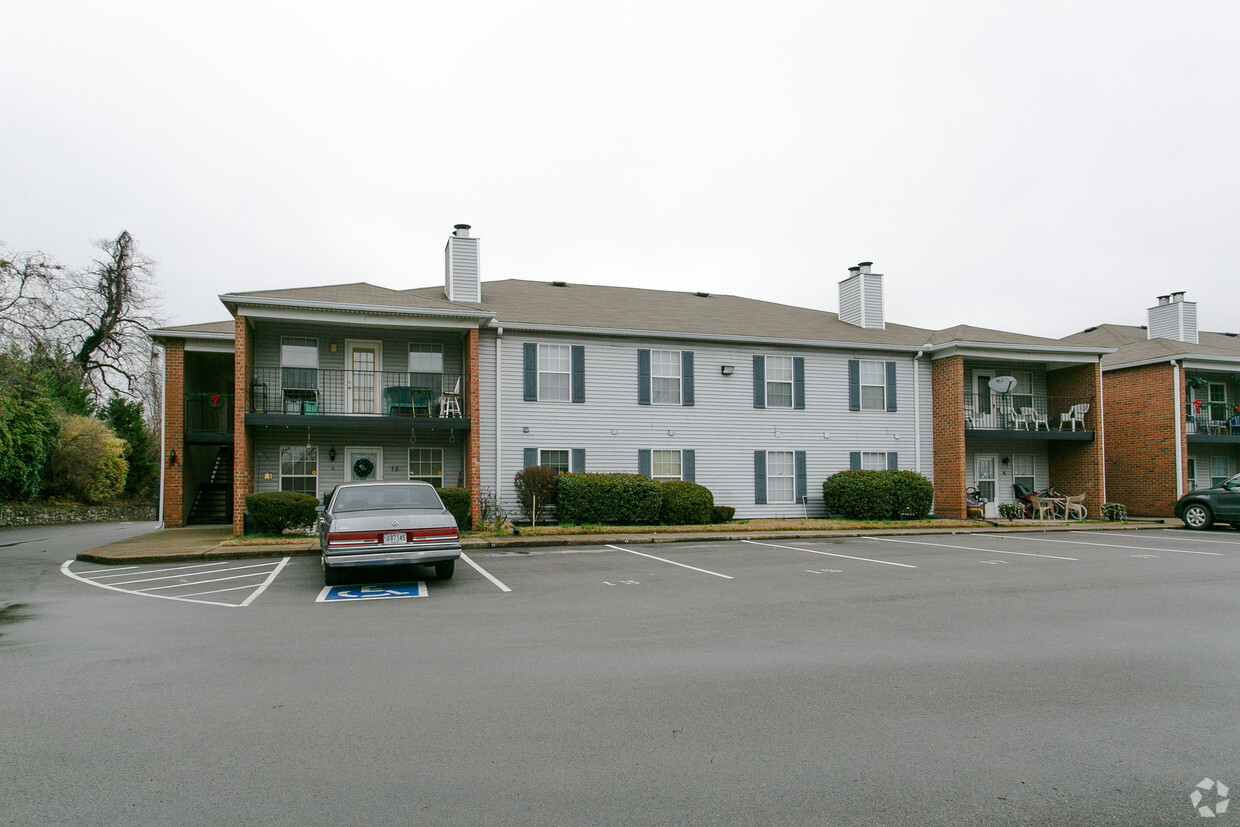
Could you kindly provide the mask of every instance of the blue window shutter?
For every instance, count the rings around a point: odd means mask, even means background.
[[[638,449],[638,474],[649,477],[652,475],[652,464],[651,451],[648,449]]]
[[[639,405],[651,405],[651,354],[649,349],[638,349],[638,390],[637,397]]]
[[[681,355],[682,359],[682,406],[694,406],[694,355],[692,351],[682,351]]]
[[[523,348],[524,354],[524,401],[537,401],[538,384],[537,379],[538,357],[538,347],[536,343],[525,343]]]
[[[893,360],[886,362],[886,411],[893,412],[897,410],[896,395],[896,364]]]
[[[764,356],[753,356],[753,386],[754,408],[765,408],[765,380],[764,371],[765,365]]]
[[[807,453],[804,451],[796,451],[794,454],[795,476],[795,495],[797,503],[804,503],[807,496]]]
[[[793,362],[793,387],[794,409],[801,410],[805,408],[805,362],[803,357],[794,357]]]
[[[853,359],[848,360],[848,389],[849,411],[858,411],[861,409],[860,402],[860,385],[859,360]]]
[[[538,466],[538,449],[534,448],[524,448],[524,467],[528,468],[529,467]]]
[[[888,470],[899,470],[898,461],[898,452],[888,452],[887,457],[887,466]]]
[[[695,482],[695,450],[682,450],[682,478],[684,481]]]
[[[585,469],[585,449],[571,449],[570,471],[574,473],[584,473]]]
[[[572,346],[571,353],[571,399],[573,403],[585,403],[585,369],[584,346]]]
[[[850,470],[861,470],[861,456],[860,452],[850,452],[849,456],[850,458]]]
[[[754,451],[754,458],[755,504],[767,504],[766,455],[766,451]]]

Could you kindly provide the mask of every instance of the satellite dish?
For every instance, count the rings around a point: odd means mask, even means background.
[[[1017,378],[1010,376],[999,376],[989,380],[988,385],[995,393],[1005,394],[1011,391],[1017,385]]]

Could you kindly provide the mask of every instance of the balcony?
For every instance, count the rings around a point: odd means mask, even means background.
[[[184,399],[184,437],[186,442],[197,443],[231,443],[233,439],[234,422],[233,415],[234,394],[186,393]]]
[[[366,371],[270,366],[251,366],[247,371],[248,404],[246,418],[247,424],[288,424],[293,419],[306,426],[354,424],[364,418],[369,426],[379,427],[460,429],[469,427],[468,410],[464,392],[465,380],[458,374]]]
[[[1094,437],[1096,412],[1093,397],[1066,397],[1016,393],[1008,395],[996,394],[981,395],[967,391],[964,395],[965,432],[972,435],[1047,441],[1092,441]]]
[[[1190,402],[1185,405],[1186,419],[1186,434],[1191,443],[1240,443],[1240,414],[1234,414],[1235,406],[1219,402],[1208,403]]]

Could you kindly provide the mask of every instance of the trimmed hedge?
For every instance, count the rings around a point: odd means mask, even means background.
[[[734,507],[722,506],[716,506],[713,508],[712,521],[715,523],[727,523],[734,519],[736,509]]]
[[[319,504],[318,499],[312,495],[292,492],[263,492],[246,495],[246,511],[253,517],[256,529],[263,533],[281,534],[289,528],[314,526],[317,519],[316,508]]]
[[[663,499],[659,514],[660,523],[666,525],[702,525],[712,523],[714,514],[713,492],[703,486],[688,481],[667,481],[662,483]]]
[[[658,523],[663,499],[663,490],[661,484],[643,475],[615,473],[560,473],[558,480],[556,499],[558,521],[562,524],[652,525]]]
[[[933,485],[928,479],[912,471],[882,471],[848,470],[833,475],[823,482],[824,501],[828,514],[839,514],[849,519],[872,520],[896,520],[904,518],[921,519],[928,515],[933,501]]]
[[[471,526],[470,511],[470,490],[463,488],[437,488],[437,493],[447,509],[454,517],[460,531],[469,530]]]

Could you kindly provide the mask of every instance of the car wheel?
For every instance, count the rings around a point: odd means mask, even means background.
[[[447,580],[453,577],[455,560],[447,560],[434,563],[435,572],[438,579],[443,580]]]
[[[343,573],[339,570],[324,566],[323,569],[324,582],[326,586],[335,586],[341,584],[343,580]]]
[[[1182,515],[1182,520],[1188,528],[1196,530],[1203,530],[1209,528],[1213,522],[1213,517],[1209,508],[1203,504],[1197,503],[1193,503],[1185,508]]]

